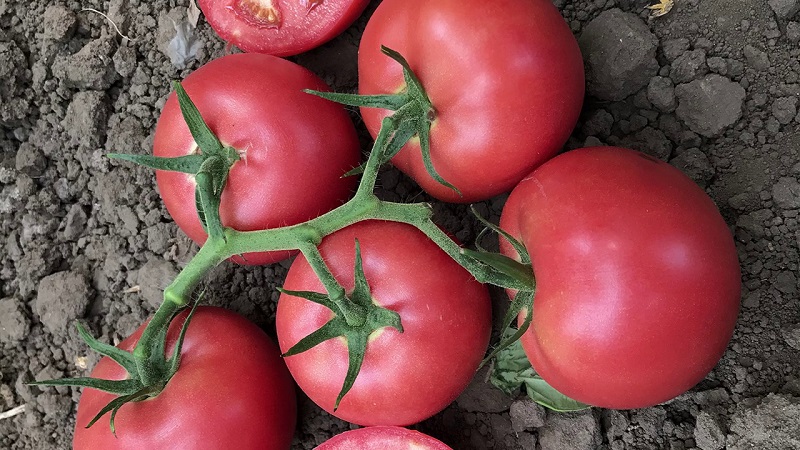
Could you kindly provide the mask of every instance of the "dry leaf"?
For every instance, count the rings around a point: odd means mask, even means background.
[[[650,14],[650,18],[655,18],[663,16],[669,13],[672,9],[674,5],[674,0],[659,0],[657,4],[655,4],[645,7],[651,10]]]
[[[199,18],[201,14],[201,10],[198,7],[195,0],[189,0],[189,6],[187,10],[187,17],[188,23],[192,25],[193,28],[196,28]]]

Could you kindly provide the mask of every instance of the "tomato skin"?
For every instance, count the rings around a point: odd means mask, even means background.
[[[252,231],[300,223],[333,209],[348,198],[356,181],[353,177],[342,178],[343,174],[359,163],[360,149],[355,128],[341,105],[301,92],[305,89],[329,90],[323,81],[301,66],[279,58],[261,54],[233,54],[211,61],[188,76],[182,84],[210,127],[224,144],[245,152],[245,156],[232,167],[222,196],[220,213],[223,225],[241,231]],[[195,184],[191,176],[176,172],[157,171],[156,177],[160,193],[168,211],[181,229],[195,242],[202,245],[207,236],[200,223],[195,204]],[[176,96],[173,92],[167,100],[155,130],[154,155],[164,157],[184,156],[195,151],[195,143],[181,115]],[[252,265],[268,264],[290,257],[290,252],[247,253],[234,261]]]
[[[437,450],[453,450],[440,441],[417,431],[400,427],[384,426],[376,426],[351,430],[340,434],[330,439],[314,449],[317,450]]]
[[[355,239],[360,241],[364,271],[375,301],[380,305],[400,314],[404,332],[400,333],[392,328],[385,328],[371,338],[362,367],[353,387],[341,402],[337,411],[332,411],[336,398],[342,387],[348,365],[348,355],[345,339],[331,339],[303,353],[285,358],[287,365],[297,383],[313,401],[330,413],[344,420],[362,425],[407,425],[419,422],[442,410],[457,397],[470,382],[487,347],[491,329],[491,307],[488,290],[418,230],[410,225],[388,222],[367,221],[358,223],[325,237],[319,249],[335,277],[350,293],[354,284]],[[279,345],[284,353],[300,340],[325,324],[333,315],[329,309],[303,299],[283,294],[279,300],[276,318]],[[288,290],[326,292],[301,254],[290,268],[284,287]]]
[[[247,450],[286,450],[290,447],[296,420],[295,388],[275,344],[254,324],[235,313],[216,307],[198,307],[185,336],[180,367],[161,394],[152,399],[123,406],[115,417],[116,437],[110,431],[108,414],[86,430],[85,425],[114,397],[110,394],[88,388],[83,391],[78,408],[73,445],[74,450],[139,450],[143,449],[164,450],[215,450],[231,448]],[[116,380],[126,378],[126,370],[105,356],[92,371],[91,377]],[[168,349],[171,353],[186,313],[182,313],[174,320],[170,329]],[[143,326],[118,345],[121,349],[132,350],[144,330]]]
[[[245,51],[284,57],[298,54],[317,47],[329,41],[349,27],[361,14],[369,3],[369,0],[324,0],[309,10],[302,1],[272,0],[281,13],[281,24],[277,27],[269,27],[245,12],[248,10],[241,7],[242,3],[256,4],[264,0],[198,0],[198,5],[211,26],[221,38],[235,45]],[[319,1],[307,0],[306,3],[311,4]]]
[[[476,202],[509,191],[534,168],[556,154],[568,138],[580,115],[585,87],[583,64],[578,44],[558,11],[549,0],[497,0],[489,2],[478,0],[384,0],[368,22],[359,49],[359,90],[361,94],[395,94],[405,88],[401,66],[382,53],[379,46],[384,45],[401,53],[419,78],[438,114],[431,130],[431,150],[433,165],[442,177],[460,190],[463,197],[432,179],[424,168],[417,138],[413,139],[391,162],[415,180],[426,192],[445,202]],[[365,123],[373,136],[377,135],[381,122],[390,112],[385,110],[361,108]]]
[[[597,147],[571,151],[552,159],[529,175],[510,195],[501,217],[500,227],[519,238],[529,252],[537,282],[532,327],[521,340],[535,370],[556,389],[569,397],[596,406],[621,409],[648,407],[676,397],[703,379],[719,361],[732,335],[739,309],[741,275],[736,249],[729,228],[706,193],[680,171],[666,163],[629,149]],[[517,254],[505,241],[500,248],[507,256]]]

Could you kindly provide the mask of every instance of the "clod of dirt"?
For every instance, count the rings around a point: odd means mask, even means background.
[[[157,257],[149,260],[138,270],[138,283],[141,295],[145,301],[155,309],[164,301],[163,291],[172,281],[177,276],[178,272],[172,263],[161,258]]]
[[[486,381],[486,375],[488,368],[484,368],[476,374],[467,389],[457,398],[456,402],[460,408],[470,412],[497,413],[503,412],[508,410],[513,402],[512,398]]]
[[[697,148],[691,148],[684,151],[670,161],[671,164],[679,169],[683,172],[699,185],[704,188],[708,186],[715,174],[715,170],[708,157],[701,151]]]
[[[64,238],[68,241],[75,241],[84,233],[88,219],[86,213],[79,204],[73,204],[64,219],[63,234]]]
[[[6,42],[0,41],[0,80],[3,80],[0,84],[0,125],[15,125],[28,114],[28,102],[23,96],[23,86],[29,83],[30,71],[27,71],[28,65],[24,53],[14,42]]]
[[[677,116],[693,131],[706,137],[713,137],[718,135],[741,118],[743,105],[746,93],[741,85],[717,74],[710,74],[700,80],[696,80],[676,87],[676,94],[679,104],[676,110]]]
[[[542,450],[561,450],[565,449],[578,450],[595,450],[602,444],[602,437],[600,425],[592,410],[585,410],[580,412],[564,414],[556,413],[548,414],[545,426],[539,429],[539,442]]]
[[[776,120],[782,125],[787,125],[793,121],[797,113],[798,98],[794,96],[787,97],[780,97],[775,100],[772,105],[772,113]]]
[[[741,405],[731,420],[730,433],[727,437],[728,450],[763,449],[795,449],[800,448],[800,436],[797,432],[800,428],[800,399],[795,397],[775,394],[768,394],[759,405],[749,407]]]
[[[5,343],[12,344],[23,340],[27,335],[30,324],[22,309],[22,306],[18,300],[14,298],[8,298],[4,299],[0,299],[0,343]]]
[[[751,45],[745,45],[743,52],[749,66],[758,71],[764,71],[770,68],[770,62],[768,54],[766,52]]]
[[[52,333],[60,332],[64,330],[75,320],[83,316],[91,300],[91,289],[85,277],[81,274],[69,271],[63,271],[44,277],[39,284],[37,297],[34,306],[34,310],[42,324]]]
[[[647,88],[647,99],[659,110],[668,113],[674,111],[677,105],[675,94],[675,88],[674,84],[670,78],[657,76],[651,79]]]
[[[800,11],[800,0],[769,0],[768,2],[770,7],[772,8],[778,18],[782,20],[790,19],[791,18]]]
[[[52,67],[52,72],[55,77],[61,80],[64,85],[69,88],[103,90],[108,89],[118,77],[111,57],[114,52],[115,44],[109,38],[94,39],[88,43],[75,54],[67,56],[62,55],[56,57]]]
[[[77,26],[77,17],[72,11],[60,5],[52,5],[47,7],[42,18],[42,39],[54,42],[63,42],[68,40],[73,34]]]
[[[701,411],[696,418],[696,424],[694,434],[697,447],[703,450],[721,450],[725,448],[725,433],[717,418],[711,414],[705,411]]]
[[[602,13],[586,25],[579,41],[586,65],[588,90],[589,94],[603,100],[619,101],[635,93],[646,86],[659,69],[655,56],[658,43],[658,39],[638,16],[618,9],[611,9]]]
[[[518,433],[524,431],[539,428],[545,425],[546,413],[543,407],[528,397],[522,397],[511,404],[510,409],[510,418],[513,430]]]
[[[800,41],[800,22],[789,22],[786,26],[786,36],[789,41],[795,43]]]
[[[773,187],[772,192],[772,196],[774,201],[780,208],[788,210],[795,209],[800,209],[800,181],[794,177],[781,177]]]
[[[708,73],[708,67],[706,63],[706,54],[705,50],[699,49],[685,52],[672,62],[670,77],[675,84],[687,83]]]
[[[105,139],[106,133],[106,125],[109,113],[108,100],[106,94],[100,91],[83,91],[75,94],[67,109],[67,113],[62,125],[70,136],[72,145],[77,145],[88,148],[99,147]]]

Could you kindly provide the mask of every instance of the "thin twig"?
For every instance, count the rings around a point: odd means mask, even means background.
[[[11,418],[22,413],[26,411],[26,405],[24,404],[10,410],[0,413],[0,420],[5,420],[3,419]]]
[[[104,13],[95,9],[91,8],[83,8],[80,12],[87,11],[93,12],[102,16],[109,22],[110,22],[113,27],[118,35],[127,40],[131,42],[135,42],[135,40],[123,34],[120,30],[115,22]]]

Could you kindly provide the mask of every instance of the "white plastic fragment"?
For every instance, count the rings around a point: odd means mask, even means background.
[[[26,409],[26,405],[24,404],[19,406],[18,406],[7,411],[0,413],[0,420],[11,418],[20,414],[24,413]]]

